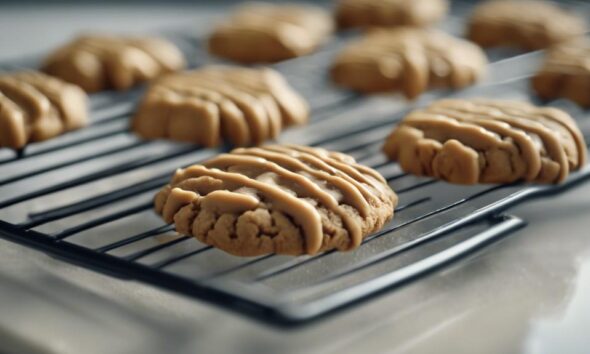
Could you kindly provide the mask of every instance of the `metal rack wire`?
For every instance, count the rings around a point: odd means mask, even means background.
[[[394,220],[381,231],[367,238],[360,249],[350,253],[328,252],[315,256],[292,257],[273,255],[251,258],[231,256],[188,237],[175,234],[172,226],[164,224],[152,211],[152,197],[178,167],[196,163],[228,148],[208,149],[165,141],[141,141],[127,131],[127,120],[141,94],[141,88],[125,93],[101,93],[92,96],[92,120],[90,126],[46,142],[33,144],[17,154],[0,149],[0,236],[36,248],[78,264],[119,277],[139,280],[196,297],[268,322],[287,325],[303,323],[376,294],[383,290],[403,283],[499,238],[524,224],[518,217],[499,215],[508,206],[529,197],[558,192],[588,178],[590,174],[589,165],[573,175],[561,186],[492,185],[460,186],[404,174],[397,165],[386,161],[379,151],[383,138],[407,110],[448,94],[444,92],[430,92],[411,105],[395,97],[362,98],[330,87],[325,78],[326,66],[342,42],[336,41],[314,55],[285,62],[276,66],[311,103],[313,117],[309,125],[286,132],[278,140],[328,148],[348,153],[382,173],[401,198]],[[490,82],[460,94],[529,98],[525,79],[502,80]],[[196,44],[196,38],[185,33],[169,34],[191,58],[209,59]],[[585,136],[590,135],[590,117],[570,104],[561,102],[579,121]],[[529,68],[536,55],[514,58],[511,67]],[[504,70],[503,61],[491,65],[491,70]]]

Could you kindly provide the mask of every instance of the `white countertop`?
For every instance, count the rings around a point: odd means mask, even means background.
[[[474,255],[410,284],[314,324],[293,330],[275,329],[204,303],[131,281],[117,279],[80,268],[4,240],[0,240],[0,352],[55,353],[210,353],[214,352],[269,353],[319,352],[326,353],[431,353],[587,353],[590,342],[587,330],[590,326],[590,185],[588,182],[559,196],[531,201],[508,211],[530,222],[527,227]],[[0,60],[48,50],[81,28],[136,31],[175,26],[203,25],[212,13],[196,6],[74,6],[31,6],[0,6]]]

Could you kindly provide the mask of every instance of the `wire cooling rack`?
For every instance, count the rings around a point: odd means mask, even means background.
[[[347,153],[383,174],[400,199],[393,221],[366,239],[358,250],[346,253],[328,252],[314,256],[289,257],[277,255],[249,258],[235,257],[205,245],[189,237],[178,235],[152,211],[152,199],[156,191],[167,182],[176,168],[197,163],[228,148],[208,149],[166,141],[142,141],[128,131],[128,121],[142,92],[141,87],[124,93],[107,92],[91,95],[91,125],[46,142],[32,144],[18,153],[6,149],[0,150],[0,236],[89,268],[119,277],[142,281],[216,304],[273,324],[291,325],[304,323],[377,294],[385,289],[397,286],[494,241],[525,223],[517,217],[500,214],[504,209],[527,198],[557,193],[590,177],[589,165],[572,174],[564,184],[558,186],[494,185],[459,186],[403,173],[397,164],[386,161],[379,151],[384,138],[407,111],[441,97],[448,97],[450,92],[436,91],[424,94],[418,102],[408,103],[397,97],[362,97],[331,87],[325,75],[331,59],[347,39],[343,35],[312,55],[274,65],[310,103],[313,117],[308,125],[285,132],[278,141],[312,145]],[[540,53],[517,55],[513,52],[491,51],[490,75],[485,82],[458,95],[535,100],[529,91],[527,78],[538,64]],[[166,33],[185,53],[192,67],[213,61],[202,48],[199,37],[186,31]],[[590,133],[590,115],[565,100],[550,103],[569,111],[578,122],[587,140]],[[444,25],[451,31],[462,26],[459,7]],[[0,66],[3,71],[36,64],[34,59]]]

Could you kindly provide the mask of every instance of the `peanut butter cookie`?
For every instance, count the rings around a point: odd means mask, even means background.
[[[484,47],[509,46],[517,47],[528,51],[546,48],[574,37],[582,35],[586,30],[586,26],[583,20],[572,13],[568,12],[549,2],[528,0],[492,0],[477,6],[469,21],[468,30],[468,38]]]
[[[387,139],[383,150],[388,157],[399,162],[403,170],[413,174],[430,176],[461,184],[490,183],[509,183],[521,180],[540,183],[557,183],[563,181],[570,171],[576,170],[586,163],[586,143],[575,122],[566,112],[553,108],[540,108],[524,102],[486,100],[479,99],[471,100],[447,99],[435,102],[425,109],[412,112],[396,127]]]
[[[437,31],[411,28],[374,30],[361,39],[345,48],[337,57],[331,68],[331,75],[334,82],[340,86],[367,93],[394,91],[402,91],[407,98],[414,98],[430,87],[447,87],[456,89],[471,85],[483,75],[487,61],[485,55],[479,47],[467,41]]]
[[[397,197],[380,174],[370,168],[357,164],[351,156],[316,148],[292,145],[273,145],[257,148],[238,148],[227,154],[222,154],[200,165],[196,165],[177,171],[170,184],[164,187],[155,197],[155,210],[168,222],[173,222],[179,233],[193,236],[205,243],[239,256],[257,256],[271,253],[292,255],[313,254],[334,249],[345,251],[356,249],[367,235],[377,231],[392,218]]]
[[[340,0],[337,5],[336,12],[336,19],[340,28],[361,27],[421,26],[428,26],[437,22],[445,16],[448,10],[448,2],[445,0]]]
[[[7,147],[17,149],[24,147],[28,143],[46,140],[62,133],[82,127],[87,124],[87,97],[84,91],[74,85],[38,72],[26,71],[0,75],[0,147]]]
[[[163,74],[179,70],[186,66],[182,53],[171,43],[163,39],[152,37],[130,37],[98,35],[87,35],[76,39],[55,51],[46,58],[43,65],[43,71],[79,86],[88,92],[96,92],[110,89],[125,90],[143,82],[153,79]]]
[[[590,107],[590,39],[584,38],[563,43],[548,50],[544,63],[538,73],[533,77],[532,82],[533,88],[540,97],[544,99],[552,99],[562,97],[568,98],[584,107]]]
[[[276,137],[284,127],[296,124],[302,124],[307,121],[309,109],[305,101],[292,89],[278,72],[267,68],[247,68],[224,66],[210,66],[198,70],[164,76],[156,81],[150,88],[143,99],[133,120],[132,126],[136,133],[145,138],[151,139],[164,138],[201,144],[205,146],[216,146],[222,138],[236,146],[255,145]]]
[[[218,26],[211,35],[209,39],[209,51],[217,56],[244,63],[264,63],[275,62],[304,55],[310,53],[326,41],[333,30],[333,23],[329,15],[322,10],[313,6],[293,5],[278,5],[255,3],[240,7],[229,19]]]

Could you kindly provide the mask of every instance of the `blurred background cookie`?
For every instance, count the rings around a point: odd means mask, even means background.
[[[358,164],[350,156],[322,149],[293,145],[273,145],[257,148],[237,149],[228,154],[222,154],[200,165],[195,165],[177,171],[170,184],[164,187],[155,197],[155,210],[169,223],[173,222],[179,233],[193,236],[205,243],[239,256],[257,256],[271,253],[295,255],[316,253],[335,249],[343,252],[357,248],[365,237],[378,230],[392,218],[397,197],[380,174],[374,170]]]
[[[440,87],[457,89],[473,84],[483,75],[487,60],[482,50],[474,44],[438,31],[404,27],[404,28],[374,30],[359,40],[348,45],[336,58],[331,68],[331,76],[334,82],[340,86],[366,93],[396,91],[401,91],[407,98],[414,98],[429,88]]]
[[[467,37],[483,47],[510,46],[520,48],[524,50],[534,50],[546,48],[569,39],[583,34],[587,29],[583,19],[549,2],[529,0],[491,0],[478,5],[469,20]]]
[[[218,145],[221,138],[236,146],[259,144],[268,139],[275,138],[285,126],[307,123],[309,111],[307,104],[288,84],[278,72],[267,68],[247,68],[224,66],[210,66],[198,70],[168,75],[156,81],[150,88],[143,99],[133,120],[133,130],[142,137],[150,139],[165,138],[211,146]]]
[[[446,14],[448,10],[448,4],[447,0],[339,0],[336,6],[336,19],[337,23],[340,28],[360,27],[379,27],[402,26],[427,26],[435,23],[442,19]]]
[[[590,107],[590,41],[587,37],[563,43],[548,50],[543,64],[540,70],[532,79],[532,85],[537,94],[543,99],[552,99],[562,97],[567,98],[575,102],[584,107]]]
[[[79,37],[50,54],[45,60],[42,69],[47,73],[82,87],[86,92],[94,92],[111,89],[120,90],[125,90],[143,82],[153,79],[163,74],[179,70],[185,66],[185,61],[182,54],[175,45],[165,39],[154,37],[133,37],[98,35],[87,35]]]
[[[217,26],[209,38],[208,45],[209,51],[213,54],[220,57],[243,63],[262,63],[275,62],[304,55],[310,53],[326,41],[333,30],[333,23],[331,17],[321,9],[309,5],[293,4],[287,4],[277,5],[261,3],[251,3],[239,8],[224,22]]]
[[[524,102],[476,99],[471,100],[447,99],[435,102],[425,109],[415,111],[406,116],[387,139],[383,150],[388,157],[399,162],[403,170],[412,174],[436,177],[454,183],[466,184],[485,183],[509,183],[521,180],[542,183],[561,183],[571,171],[576,170],[586,163],[586,146],[582,135],[573,119],[566,112],[553,108],[537,107]]]
[[[87,97],[83,90],[76,86],[38,72],[27,71],[0,75],[0,147],[7,147],[17,149],[24,147],[27,143],[42,141],[71,130],[79,128],[87,124]]]

